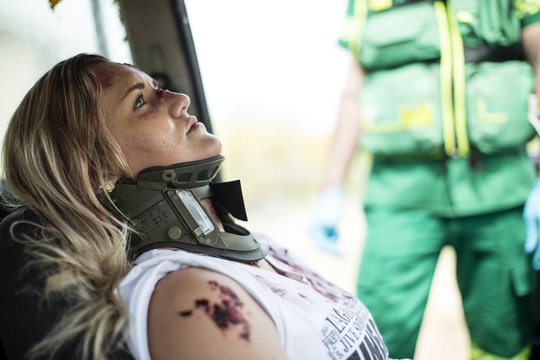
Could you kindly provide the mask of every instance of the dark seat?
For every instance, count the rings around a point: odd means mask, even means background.
[[[3,345],[1,339],[0,340],[0,360],[7,360],[7,356],[4,350]]]
[[[11,195],[9,193],[4,182],[0,180],[0,222],[4,220],[3,219],[9,215],[12,210],[8,207],[7,207],[5,203],[5,199],[13,199]]]
[[[37,272],[35,267],[27,271],[22,271],[23,267],[27,264],[30,258],[25,249],[25,245],[19,241],[14,241],[10,232],[10,226],[20,220],[28,220],[34,222],[39,222],[37,216],[29,211],[21,209],[16,210],[11,213],[3,206],[0,215],[3,219],[0,225],[0,317],[0,359],[11,360],[25,359],[25,353],[47,333],[61,318],[67,309],[74,305],[67,299],[53,296],[50,302],[43,302],[42,290],[45,282],[45,277],[41,268]],[[66,344],[54,359],[72,359],[76,358],[75,352],[76,344]],[[15,233],[19,235],[24,234],[32,236],[36,228],[25,224],[16,225]],[[130,360],[134,358],[126,351],[120,351],[110,355],[107,359],[116,360]]]
[[[0,223],[8,214],[9,216],[10,210],[4,205],[3,201],[0,201]],[[5,351],[4,348],[2,340],[0,336],[0,360],[7,360],[7,356]],[[2,199],[2,196],[6,196],[7,194],[7,190],[5,186],[4,182],[0,182],[0,199]],[[0,237],[0,241],[2,241],[1,239]]]

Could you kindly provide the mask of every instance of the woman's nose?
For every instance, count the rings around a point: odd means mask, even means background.
[[[190,100],[189,96],[186,95],[181,93],[171,93],[173,96],[173,101],[171,102],[170,111],[171,116],[178,118],[184,113],[187,113],[190,104]]]

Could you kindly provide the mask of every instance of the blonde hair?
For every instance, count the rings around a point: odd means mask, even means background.
[[[44,221],[33,225],[40,229],[39,238],[26,236],[22,239],[34,258],[33,264],[55,268],[55,272],[47,277],[44,292],[48,298],[52,293],[76,298],[76,305],[47,336],[30,351],[32,357],[51,356],[66,343],[77,339],[81,358],[105,359],[107,353],[124,343],[124,335],[128,319],[127,311],[117,293],[117,287],[130,268],[126,253],[129,228],[104,210],[99,203],[96,193],[111,176],[125,176],[130,173],[118,144],[107,129],[100,109],[101,83],[93,71],[99,66],[110,63],[107,59],[96,55],[80,54],[61,62],[48,71],[28,92],[13,115],[5,136],[3,151],[4,179],[8,190],[15,199],[11,207],[24,206],[35,213]],[[12,236],[17,236],[12,226]]]

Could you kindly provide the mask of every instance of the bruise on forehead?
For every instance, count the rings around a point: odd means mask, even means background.
[[[133,65],[129,64],[122,64],[113,62],[109,62],[111,63],[100,64],[96,66],[93,70],[101,85],[104,90],[110,88],[114,83],[115,77],[119,75],[123,71],[134,71],[138,73],[143,73]]]
[[[111,87],[113,83],[113,80],[116,74],[116,73],[115,69],[111,66],[98,66],[94,71],[103,89],[105,90]]]

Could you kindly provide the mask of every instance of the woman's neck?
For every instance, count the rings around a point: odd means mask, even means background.
[[[212,218],[217,225],[220,231],[224,232],[224,228],[222,222],[214,208],[212,202],[210,198],[202,198],[204,199],[200,199],[200,201],[201,205],[205,208]]]

